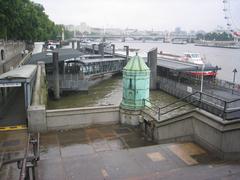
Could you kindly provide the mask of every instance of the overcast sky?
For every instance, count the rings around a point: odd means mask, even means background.
[[[224,19],[223,6],[222,0],[33,0],[34,2],[42,4],[44,7],[51,20],[58,24],[72,24],[77,25],[84,21],[91,26],[97,27],[116,28],[134,28],[150,30],[172,30],[176,27],[180,27],[185,30],[198,30],[200,29],[209,31],[215,29],[218,25],[226,27],[226,23]],[[227,0],[231,2],[231,10],[232,18],[238,26],[240,23],[240,0]]]

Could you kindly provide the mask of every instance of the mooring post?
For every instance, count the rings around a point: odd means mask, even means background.
[[[95,54],[95,45],[97,44],[92,44],[92,53]]]
[[[151,50],[148,53],[148,58],[147,62],[151,72],[150,77],[150,89],[153,90],[157,89],[157,48],[155,48]]]
[[[129,55],[129,46],[124,46],[124,47],[126,51],[126,60],[128,63]]]
[[[112,56],[115,57],[115,44],[111,44],[112,48]]]
[[[80,50],[80,41],[77,41],[77,50]]]
[[[72,49],[76,48],[75,47],[74,45],[75,41],[72,41]]]
[[[104,58],[104,44],[102,43],[101,42],[98,46],[98,53],[102,56],[100,57]]]
[[[60,94],[59,79],[59,66],[58,62],[59,60],[59,56],[58,52],[53,52],[53,68],[54,84],[54,98],[56,99],[60,99]]]

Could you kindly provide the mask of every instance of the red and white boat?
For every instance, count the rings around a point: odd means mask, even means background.
[[[183,54],[185,55],[182,56],[176,55],[160,52],[159,55],[159,57],[170,60],[179,61],[196,65],[198,66],[200,70],[198,71],[186,71],[185,74],[197,77],[201,76],[214,77],[217,75],[217,69],[210,64],[204,62],[204,58],[201,57],[200,53],[194,53],[188,52]],[[210,69],[212,70],[209,70]]]
[[[206,66],[206,63],[205,63],[203,58],[201,57],[200,53],[184,53],[184,56],[180,59],[183,61],[199,65],[201,65],[201,71],[195,71],[185,72],[187,73],[194,76],[214,76],[214,78],[217,74],[217,71],[213,71],[205,70]]]

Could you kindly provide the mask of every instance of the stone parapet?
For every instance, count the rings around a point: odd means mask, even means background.
[[[159,122],[155,122],[154,135],[154,139],[160,143],[166,143],[180,141],[187,141],[191,140],[201,145],[207,149],[214,152],[220,157],[224,159],[240,159],[240,145],[239,141],[240,135],[240,120],[230,121],[225,121],[220,118],[205,111],[197,109],[165,120]]]
[[[95,125],[102,124],[114,124],[119,123],[119,106],[107,106],[105,107],[95,107],[73,108],[65,109],[47,110],[46,112],[47,126],[48,130],[70,129],[79,128]]]

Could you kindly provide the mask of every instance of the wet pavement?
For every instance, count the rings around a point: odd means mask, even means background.
[[[144,137],[139,129],[127,126],[113,125],[108,125],[74,130],[54,132],[41,135],[41,159],[38,168],[38,175],[39,179],[53,180],[80,179],[86,180],[111,179],[237,179],[240,174],[240,162],[225,162],[220,160],[199,146],[191,142],[166,144],[159,145]]]
[[[41,134],[40,145],[41,156],[38,165],[38,172],[37,177],[41,180],[70,180],[74,179],[78,180],[125,179],[178,179],[214,179],[239,179],[240,175],[240,162],[229,162],[223,161],[217,158],[212,154],[196,144],[191,142],[163,144],[156,144],[144,136],[139,129],[127,126],[115,125],[108,125],[106,126],[100,126],[71,130],[51,132],[45,134]],[[1,152],[8,153],[3,158],[8,159],[14,156],[18,157],[23,154],[26,138],[26,131],[15,131],[13,132],[5,132],[0,134],[1,144]],[[11,180],[18,179],[19,171],[14,163],[14,165],[3,167],[0,172],[0,180]]]
[[[27,140],[27,131],[25,130],[19,130],[17,131],[10,131],[0,132],[0,179],[3,180],[11,180],[18,179],[19,174],[19,170],[17,167],[17,163],[15,163],[5,166],[1,167],[2,162],[3,162],[17,158],[20,158],[24,156],[24,152]]]

